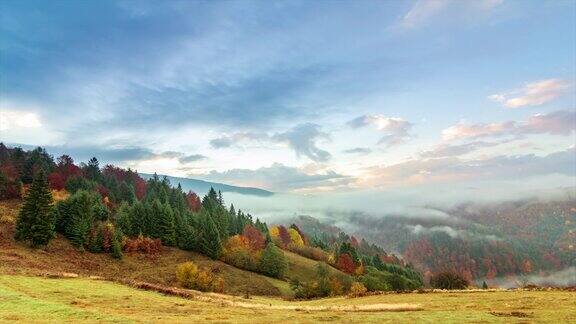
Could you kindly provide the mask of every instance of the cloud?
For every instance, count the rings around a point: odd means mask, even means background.
[[[323,138],[328,139],[329,135],[321,131],[321,127],[319,125],[311,123],[305,123],[297,126],[286,132],[276,134],[271,138],[278,142],[283,142],[288,144],[296,153],[299,156],[303,155],[316,162],[323,162],[328,161],[331,157],[330,153],[317,147],[316,141]]]
[[[458,156],[473,152],[481,148],[491,147],[499,145],[505,142],[492,142],[476,141],[474,142],[457,145],[441,144],[435,147],[431,150],[425,151],[419,155],[423,158],[432,158],[447,157]]]
[[[459,16],[467,16],[462,14],[464,12],[471,12],[476,14],[479,12],[488,12],[503,3],[503,0],[485,0],[469,1],[447,0],[418,0],[403,17],[400,23],[400,26],[406,28],[414,28],[420,26],[429,21],[433,18],[451,9],[455,14],[459,14]]]
[[[527,106],[538,106],[552,101],[566,93],[571,86],[570,82],[560,79],[547,79],[526,84],[522,89],[500,94],[494,94],[487,97],[491,100],[501,103],[508,108],[519,108]]]
[[[348,149],[343,151],[344,153],[351,154],[362,154],[362,155],[371,153],[372,151],[372,150],[368,148],[358,147],[356,148]]]
[[[347,184],[352,180],[348,177],[337,173],[333,171],[328,171],[321,173],[309,173],[300,168],[290,167],[279,163],[275,163],[268,167],[264,167],[253,170],[247,169],[233,169],[222,172],[213,171],[204,176],[190,175],[194,177],[201,177],[206,180],[267,189],[277,192],[290,191],[323,190],[334,189]]]
[[[223,148],[227,148],[244,141],[269,141],[270,137],[266,134],[262,133],[242,132],[238,132],[240,133],[235,133],[231,135],[225,135],[221,137],[213,139],[210,142],[211,147],[216,149]]]
[[[366,184],[381,185],[398,185],[417,184],[433,182],[455,182],[467,180],[480,180],[495,179],[502,180],[553,174],[559,174],[569,176],[576,176],[576,149],[573,147],[566,150],[557,152],[544,156],[537,156],[533,154],[513,156],[498,156],[486,159],[465,160],[453,157],[446,157],[434,159],[415,159],[400,163],[386,166],[367,168],[368,173],[364,176]]]
[[[418,0],[414,5],[405,15],[402,20],[402,25],[405,27],[412,28],[425,21],[437,14],[447,7],[450,1],[444,0]]]
[[[180,156],[179,161],[184,164],[187,163],[193,162],[206,159],[207,157],[203,155],[199,154],[194,154],[190,155]]]
[[[2,107],[0,107],[0,131],[4,131],[17,128],[38,128],[43,126],[37,113],[17,110],[13,110]]]
[[[567,136],[573,133],[576,129],[576,110],[561,110],[545,114],[537,114],[530,117],[525,121],[521,122],[509,121],[500,123],[476,124],[469,125],[461,122],[442,131],[442,136],[443,140],[448,140],[475,139],[489,137],[512,136],[521,136],[529,134],[546,134]]]
[[[403,143],[403,142],[411,137],[409,132],[413,125],[413,124],[401,118],[395,117],[389,117],[381,115],[363,115],[349,121],[347,125],[353,128],[359,128],[369,126],[376,126],[377,130],[385,134],[379,141],[378,144],[387,144],[387,146],[391,146]]]
[[[311,123],[304,123],[296,126],[284,132],[277,133],[271,136],[264,133],[241,132],[223,136],[210,141],[210,145],[214,148],[225,148],[237,145],[242,142],[250,142],[277,143],[286,144],[299,156],[306,156],[311,160],[317,162],[327,162],[331,157],[331,153],[321,149],[317,145],[317,141],[321,139],[330,139],[329,135],[321,130],[319,125]]]

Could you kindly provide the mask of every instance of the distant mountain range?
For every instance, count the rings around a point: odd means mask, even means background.
[[[201,196],[207,193],[212,186],[217,191],[238,193],[239,194],[259,196],[264,197],[273,195],[274,193],[269,191],[257,188],[235,186],[219,183],[211,182],[195,179],[166,176],[175,187],[179,182],[185,192],[191,190]],[[140,173],[140,176],[147,180],[154,176],[151,174]],[[164,175],[157,175],[160,177],[164,177]]]

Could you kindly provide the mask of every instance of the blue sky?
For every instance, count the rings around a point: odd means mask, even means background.
[[[53,154],[69,153],[80,163],[95,154],[103,163],[112,163],[145,171],[260,187],[280,192],[331,193],[366,190],[432,188],[438,185],[458,186],[485,193],[493,187],[543,189],[576,186],[575,130],[576,126],[576,1],[485,0],[471,1],[431,0],[419,1],[0,1],[0,140],[13,145],[43,145]]]

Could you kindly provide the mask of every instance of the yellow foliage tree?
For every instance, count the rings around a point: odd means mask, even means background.
[[[288,231],[289,232],[292,243],[293,244],[299,247],[304,246],[304,242],[302,238],[299,233],[295,229],[291,228],[289,228]]]

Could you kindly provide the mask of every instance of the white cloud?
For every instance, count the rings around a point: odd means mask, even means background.
[[[23,111],[0,108],[0,130],[2,131],[19,128],[37,128],[42,127],[42,122],[41,124],[40,118],[37,113]]]
[[[389,117],[381,115],[363,115],[351,120],[347,124],[353,128],[359,128],[371,125],[375,126],[377,130],[385,134],[379,141],[378,144],[386,144],[389,146],[400,144],[409,139],[411,136],[409,132],[413,125],[413,124],[399,117]]]
[[[508,108],[519,108],[527,106],[536,106],[544,104],[554,100],[567,92],[571,85],[569,82],[561,79],[547,79],[526,84],[522,89],[512,91],[507,93],[495,94],[488,96],[490,100],[501,103]]]

